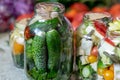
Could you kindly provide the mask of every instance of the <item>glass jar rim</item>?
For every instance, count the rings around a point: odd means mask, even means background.
[[[65,10],[65,9],[64,5],[58,2],[39,2],[41,3],[37,3],[35,6],[35,12],[36,10],[36,9],[40,9],[42,5],[48,6],[49,5],[55,7],[57,7],[61,10],[57,12],[59,13],[63,13]]]
[[[106,17],[112,17],[110,16],[112,15],[107,12],[102,13],[98,12],[89,12],[84,15],[85,16],[90,20],[95,20],[100,19]]]

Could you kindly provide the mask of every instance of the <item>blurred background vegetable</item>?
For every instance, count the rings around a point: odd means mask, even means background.
[[[34,2],[34,0],[0,0],[0,32],[4,32],[9,30],[14,28],[11,28],[10,23],[13,23],[14,22],[14,18],[15,19],[20,15],[27,13],[29,13],[33,12]]]
[[[119,5],[120,0],[0,0],[0,32],[4,32],[12,29],[14,28],[9,27],[10,23],[14,23],[14,21],[19,15],[27,13],[30,13],[34,11],[34,5],[40,2],[58,2],[62,3],[65,7],[66,8],[65,15],[70,21],[72,24],[72,25],[74,28],[75,29],[81,24],[82,20],[82,15],[83,17],[85,13],[89,11],[98,12],[107,12],[111,13],[114,19],[116,19],[116,17],[120,17],[120,12],[119,7],[120,9],[120,3]]]

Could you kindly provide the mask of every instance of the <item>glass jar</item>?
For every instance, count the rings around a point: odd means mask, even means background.
[[[97,80],[97,67],[98,53],[98,49],[97,47],[101,39],[102,39],[106,36],[107,26],[109,21],[111,21],[111,17],[110,14],[106,13],[95,13],[89,12],[84,15],[84,19],[82,24],[81,26],[77,28],[76,33],[76,58],[77,70],[78,78],[83,80]]]
[[[35,14],[33,18],[29,21],[28,27],[26,27],[24,35],[25,37],[25,67],[26,73],[29,79],[38,80],[68,80],[69,77],[72,70],[72,58],[73,48],[72,43],[73,31],[71,26],[68,20],[63,16],[64,10],[65,9],[63,5],[59,3],[55,3],[44,2],[36,4],[35,9]]]
[[[109,26],[108,30],[107,35],[101,42],[99,46],[99,50],[98,48],[99,54],[98,66],[98,70],[99,78],[101,78],[103,80],[120,80],[120,68],[119,70],[120,66],[120,27],[119,29],[120,24],[120,20],[116,20],[114,21],[110,23],[109,22]]]
[[[10,38],[9,41],[10,39],[9,43],[10,41],[10,46],[12,51],[12,55],[13,61],[15,66],[19,68],[24,68],[24,30],[26,26],[28,21],[32,16],[31,14],[24,14],[20,16],[16,19],[15,24],[15,26],[13,30],[12,30],[10,34]]]

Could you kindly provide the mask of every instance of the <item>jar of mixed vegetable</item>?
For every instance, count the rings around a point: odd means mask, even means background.
[[[98,76],[97,78],[97,69],[98,53],[98,45],[101,40],[106,36],[107,27],[109,22],[111,21],[111,17],[110,14],[106,13],[95,13],[89,12],[84,15],[84,19],[82,25],[79,27],[77,29],[75,33],[76,35],[75,34],[76,40],[76,58],[77,70],[78,78],[81,80],[97,80]]]
[[[68,80],[70,76],[70,74],[72,70],[72,58],[73,48],[72,43],[73,31],[71,26],[69,22],[63,15],[65,9],[63,5],[59,3],[55,3],[44,2],[36,4],[35,9],[35,13],[34,17],[30,20],[28,25],[25,30],[24,34],[25,38],[25,67],[26,73],[29,79],[32,80]]]
[[[97,71],[98,71],[99,78],[101,78],[103,80],[120,80],[120,68],[119,70],[120,66],[120,20],[116,20],[114,21],[109,23],[108,32],[107,30],[107,35],[101,42],[99,46],[99,50],[98,48],[99,54],[98,67]]]
[[[10,35],[10,39],[9,43],[10,41],[10,46],[12,51],[12,55],[13,61],[16,67],[21,68],[25,67],[24,66],[24,30],[27,25],[28,21],[32,16],[32,14],[22,14],[24,15],[20,15],[16,20],[15,23],[14,27],[15,26],[13,31],[11,31]]]

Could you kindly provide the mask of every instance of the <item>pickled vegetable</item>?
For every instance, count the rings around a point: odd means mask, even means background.
[[[46,52],[47,48],[46,50],[45,39],[45,32],[41,32],[41,35],[38,36],[36,35],[33,40],[32,45],[32,49],[33,53],[32,51],[34,61],[37,69],[40,71],[41,71],[41,73],[46,71],[46,61],[47,59],[46,54],[47,56]]]
[[[107,80],[114,80],[114,72],[111,70],[107,70],[103,72],[104,79]]]
[[[51,71],[47,74],[51,74],[52,75],[48,77],[52,78],[55,77],[58,71],[60,65],[60,61],[61,47],[61,42],[59,33],[55,30],[51,30],[47,32],[46,37],[47,44],[48,54],[48,69]]]
[[[48,3],[42,2],[44,3],[38,3],[36,6],[35,13],[36,13],[29,23],[25,30],[24,34],[25,36],[25,53],[26,51],[25,58],[25,67],[27,75],[29,79],[38,80],[68,80],[72,71],[72,55],[73,51],[72,46],[72,29],[68,23],[66,18],[64,18],[63,14],[64,8],[61,4],[57,3]]]
[[[119,61],[120,63],[120,58],[119,54],[120,55],[119,51],[120,49],[119,50],[120,47],[118,46],[120,42],[119,40],[120,36],[119,30],[120,31],[118,24],[119,26],[120,22],[119,20],[115,20],[117,21],[113,21],[109,23],[108,32],[107,30],[107,35],[100,43],[99,50],[98,48],[99,54],[98,69],[98,74],[103,78],[101,79],[108,80],[119,80],[120,78],[117,76],[120,74],[116,73],[120,71],[119,69],[118,71],[119,65],[120,67]]]
[[[109,20],[111,16],[107,14],[103,13],[95,13],[89,12],[91,13],[86,13],[84,17],[84,20],[81,26],[79,27],[78,28],[76,32],[76,37],[77,41],[76,39],[77,56],[78,59],[77,60],[78,69],[79,79],[86,80],[95,80],[99,79],[97,75],[97,66],[102,67],[102,68],[112,64],[111,60],[108,59],[110,58],[105,59],[106,58],[105,56],[104,60],[102,58],[102,61],[107,62],[109,62],[109,64],[107,63],[108,64],[103,64],[103,63],[98,61],[99,57],[98,58],[99,54],[99,46],[98,46],[100,42],[106,35],[107,30],[107,26],[110,21],[111,20]],[[103,72],[99,71],[100,74],[103,74],[101,73]]]
[[[15,41],[13,44],[13,54],[15,55],[19,54],[17,55],[22,54],[23,54],[24,50],[24,45],[19,43]]]

